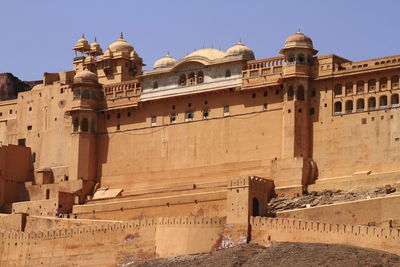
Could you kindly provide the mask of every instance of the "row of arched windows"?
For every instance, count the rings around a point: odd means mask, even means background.
[[[301,84],[299,87],[298,85],[296,92],[295,91],[293,86],[289,86],[287,93],[287,101],[290,101],[294,99],[294,96],[296,96],[296,100],[299,101],[304,101],[305,99],[305,90],[303,86]]]
[[[90,124],[90,130],[89,128],[89,119],[87,118],[82,118],[81,122],[78,117],[73,120],[73,132],[89,132],[89,129],[90,131],[90,132],[95,133],[96,131],[96,123],[95,119],[92,119]]]
[[[334,104],[334,114],[337,115],[353,113],[354,111],[358,112],[362,112],[367,110],[384,109],[391,107],[399,107],[399,94],[392,94],[389,99],[387,95],[383,95],[378,98],[374,97],[370,97],[366,100],[362,98],[357,99],[354,107],[353,100],[348,100],[344,102],[344,107],[342,101],[336,101]],[[390,103],[387,101],[390,100]],[[355,111],[354,109],[355,106]]]
[[[376,79],[369,79],[366,83],[364,80],[360,80],[355,83],[351,82],[344,84],[336,84],[334,90],[334,96],[340,96],[344,94],[347,95],[360,94],[366,92],[364,91],[371,92],[376,91],[377,88],[381,91],[389,89],[395,89],[399,88],[399,75],[393,75],[390,80],[386,77],[383,77],[378,80],[378,85]],[[364,87],[367,86],[367,89]],[[389,84],[390,81],[390,85]]]
[[[73,94],[73,100],[85,99],[89,100],[90,99],[96,100],[97,98],[96,92],[94,91],[91,92],[87,89],[82,90],[78,89],[74,89]]]
[[[306,58],[306,56],[304,54],[300,53],[298,54],[289,54],[285,60],[286,65],[300,64],[305,65],[307,63],[311,63],[311,57]]]
[[[204,75],[202,71],[198,71],[196,75],[194,72],[190,72],[188,75],[184,74],[181,74],[178,82],[179,86],[188,86],[192,85],[201,84],[204,82]],[[231,73],[230,69],[227,69],[225,72],[225,78],[227,78],[231,77]],[[159,85],[157,81],[154,81],[153,84],[153,89],[157,89]]]
[[[194,72],[190,72],[186,77],[186,74],[182,74],[179,79],[179,84],[180,86],[184,86],[188,85],[188,86],[192,85],[199,84],[203,83],[204,79],[204,76],[202,71],[199,71],[196,75]]]

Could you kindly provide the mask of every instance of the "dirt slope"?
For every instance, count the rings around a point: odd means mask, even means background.
[[[194,266],[202,266],[206,267],[217,266],[223,266],[236,267],[240,266],[253,267],[261,266],[288,267],[294,267],[298,266],[305,267],[313,266],[368,267],[381,267],[392,266],[400,267],[400,257],[392,254],[379,251],[340,245],[293,243],[275,243],[272,247],[267,248],[254,244],[249,244],[233,248],[205,254],[159,259],[140,264],[124,265],[122,266],[161,267],[169,266],[173,267]]]

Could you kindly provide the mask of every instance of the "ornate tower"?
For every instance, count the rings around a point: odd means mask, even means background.
[[[312,40],[301,32],[297,32],[285,40],[285,47],[279,51],[285,58],[285,62],[283,68],[283,86],[284,92],[282,132],[282,159],[275,161],[273,165],[273,173],[276,178],[276,183],[277,187],[281,187],[297,185],[300,186],[308,183],[309,179],[312,153],[312,146],[310,111],[310,96],[309,81],[311,73],[311,67],[313,63],[313,57],[318,51],[313,48]]]
[[[90,49],[90,47],[87,40],[86,41],[85,37],[83,33],[82,36],[77,42],[74,46],[73,49],[75,52],[75,54],[73,62],[73,69],[76,71],[80,71],[84,69],[84,65],[85,55],[89,53]]]
[[[103,84],[114,83],[118,83],[131,80],[137,75],[142,73],[142,66],[144,66],[142,59],[138,55],[134,49],[124,38],[121,32],[120,38],[109,46],[102,56],[98,58],[97,70],[99,82]]]
[[[94,182],[96,175],[95,171],[96,157],[96,139],[97,117],[96,111],[102,97],[101,86],[97,81],[97,75],[86,69],[77,73],[74,78],[74,83],[72,84],[73,96],[72,104],[69,113],[72,117],[71,142],[72,140],[70,167],[69,173],[71,181],[81,179],[87,181]]]

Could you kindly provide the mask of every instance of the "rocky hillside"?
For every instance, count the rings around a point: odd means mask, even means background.
[[[267,248],[254,244],[248,244],[233,248],[205,254],[159,259],[139,264],[125,264],[120,266],[162,267],[170,266],[175,267],[191,266],[202,267],[216,266],[237,267],[241,266],[245,267],[271,266],[276,267],[294,267],[299,266],[303,267],[330,266],[334,267],[341,266],[364,267],[391,267],[400,266],[400,256],[378,251],[347,246],[337,245],[294,243],[275,243],[272,247]]]

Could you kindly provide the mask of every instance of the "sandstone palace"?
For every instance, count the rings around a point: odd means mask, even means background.
[[[400,55],[354,62],[333,54],[319,55],[310,38],[299,31],[286,39],[277,57],[256,60],[253,50],[240,42],[224,51],[212,48],[196,50],[179,60],[168,54],[143,71],[145,65],[138,52],[120,35],[119,39],[104,49],[95,41],[91,44],[82,36],[73,47],[75,53],[71,71],[44,74],[42,81],[23,83],[9,75],[0,75],[0,166],[0,266],[67,266],[94,264],[111,266],[128,262],[180,254],[204,252],[248,242],[255,242],[267,245],[274,241],[314,242],[345,244],[385,250],[400,255],[400,196],[394,195],[318,207],[309,207],[268,217],[268,204],[273,197],[285,196],[296,197],[315,191],[381,187],[390,184],[394,188],[400,183],[400,122],[399,95]]]

